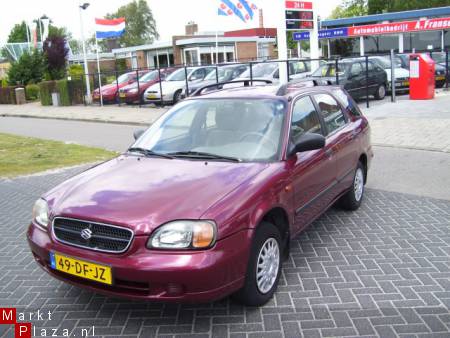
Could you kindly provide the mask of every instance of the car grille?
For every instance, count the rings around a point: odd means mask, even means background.
[[[103,252],[116,253],[121,253],[127,250],[133,238],[133,231],[122,227],[73,219],[67,218],[55,217],[53,221],[53,233],[56,239],[61,242],[70,245],[89,249]]]

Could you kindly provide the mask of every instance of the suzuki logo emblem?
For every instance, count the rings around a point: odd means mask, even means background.
[[[86,240],[89,240],[92,236],[92,231],[88,228],[86,228],[81,231],[81,237]]]

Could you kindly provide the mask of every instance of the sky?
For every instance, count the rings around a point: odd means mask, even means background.
[[[2,1],[2,8],[0,12],[0,44],[5,43],[9,33],[14,24],[26,20],[31,20],[45,14],[52,19],[56,26],[66,26],[75,38],[80,38],[80,25],[78,7],[79,2],[89,2],[90,6],[83,14],[85,36],[92,36],[95,30],[94,17],[102,18],[107,13],[115,12],[118,7],[127,4],[130,0],[17,0],[12,1]],[[254,27],[258,25],[257,19],[247,24],[242,23],[236,17],[222,18],[218,20],[217,11],[219,0],[147,0],[156,20],[158,32],[162,41],[170,40],[172,35],[184,34],[184,25],[191,20],[199,24],[199,31],[222,31]],[[252,0],[256,5],[264,10],[265,27],[276,27],[276,23],[270,14],[276,5],[284,2],[280,0]],[[314,0],[320,16],[324,18],[328,16],[334,7],[340,4],[342,0]]]

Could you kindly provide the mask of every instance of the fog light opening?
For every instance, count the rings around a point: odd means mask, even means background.
[[[184,289],[183,285],[175,283],[169,283],[166,288],[166,291],[169,296],[172,296],[179,295],[183,293],[184,293]]]

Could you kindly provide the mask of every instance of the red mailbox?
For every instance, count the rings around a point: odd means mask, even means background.
[[[435,63],[433,59],[426,54],[410,54],[410,99],[414,100],[433,99],[435,94]]]

